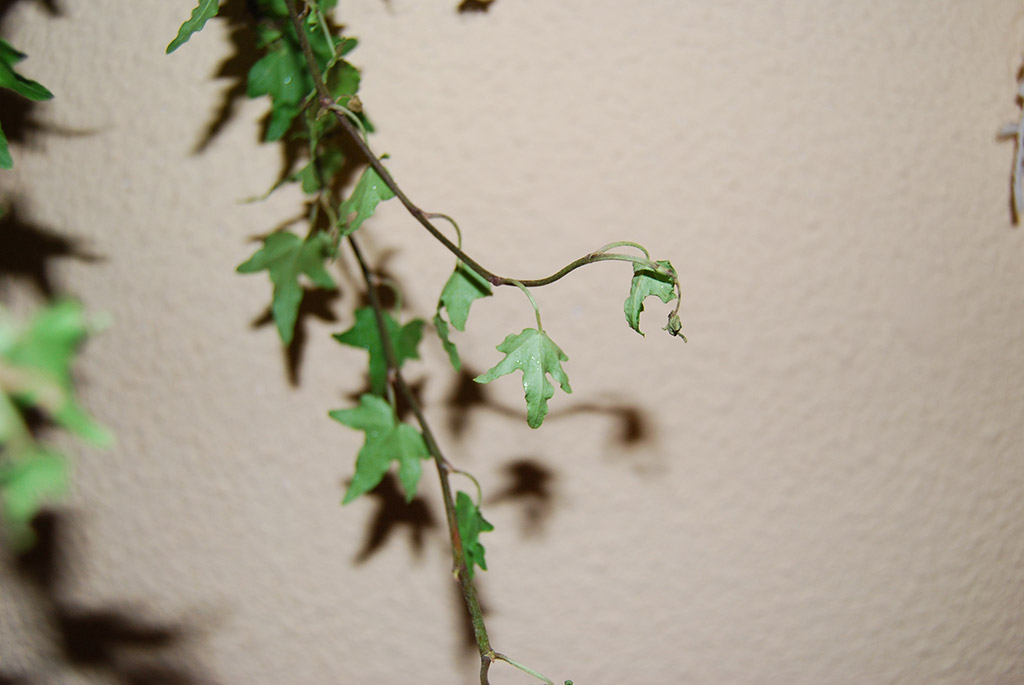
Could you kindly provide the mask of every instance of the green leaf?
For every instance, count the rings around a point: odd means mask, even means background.
[[[338,147],[326,147],[312,160],[295,175],[295,179],[300,181],[303,192],[310,194],[316,194],[323,188],[330,185],[332,179],[343,166],[345,161],[344,155]]]
[[[470,578],[474,576],[474,567],[477,566],[486,571],[485,548],[479,541],[479,533],[493,531],[494,527],[482,517],[478,508],[469,495],[459,490],[456,496],[456,517],[465,558],[466,567]]]
[[[325,77],[325,82],[328,89],[337,101],[346,106],[351,97],[358,92],[361,78],[359,70],[347,61],[339,60]]]
[[[175,39],[167,46],[165,54],[170,54],[190,39],[193,34],[201,30],[209,19],[217,15],[219,9],[218,4],[218,0],[200,0],[197,6],[192,12],[190,18],[182,24]]]
[[[553,397],[554,389],[547,379],[548,373],[558,382],[565,393],[572,393],[568,378],[561,366],[560,362],[569,360],[562,350],[542,330],[527,328],[517,335],[511,333],[497,347],[498,351],[505,353],[506,357],[487,372],[475,378],[476,382],[487,383],[516,370],[524,372],[522,379],[527,405],[528,425],[532,428],[539,427],[548,411],[547,400]]]
[[[471,269],[459,262],[443,289],[438,304],[438,312],[443,306],[447,311],[450,322],[457,330],[464,331],[468,317],[470,306],[474,300],[492,295],[492,286],[488,281]]]
[[[53,94],[46,88],[37,82],[23,77],[13,69],[13,65],[25,59],[26,55],[13,48],[7,41],[0,39],[0,88],[7,88],[30,100],[41,101],[53,98]]]
[[[9,148],[8,141],[1,127],[0,128],[0,169],[6,169],[8,170],[13,168],[13,160]]]
[[[661,330],[666,330],[670,335],[680,337],[685,342],[687,342],[686,336],[681,332],[682,324],[680,319],[677,313],[673,312],[669,314],[668,320],[666,326]]]
[[[333,336],[340,343],[364,349],[369,353],[369,375],[372,392],[376,395],[384,395],[387,387],[387,360],[380,336],[373,307],[363,307],[355,311],[355,322],[351,328]],[[387,334],[393,346],[397,364],[401,367],[408,359],[419,359],[417,348],[421,340],[424,323],[423,319],[415,319],[401,327],[388,312],[384,312],[384,317]]]
[[[357,456],[355,473],[343,501],[344,505],[361,495],[374,489],[381,481],[394,460],[399,463],[399,480],[406,497],[406,501],[411,501],[415,495],[421,473],[420,459],[430,458],[429,451],[421,434],[410,425],[398,422],[394,410],[387,401],[375,395],[365,394],[360,397],[360,405],[354,408],[329,411],[330,417],[348,426],[365,432],[365,441]]]
[[[450,339],[450,332],[448,322],[438,313],[435,314],[433,321],[439,337],[453,367],[457,371],[461,371],[461,360],[456,346]]]
[[[627,322],[634,330],[643,335],[639,327],[639,314],[644,311],[644,298],[653,295],[659,297],[663,303],[668,303],[676,297],[674,285],[676,281],[675,270],[668,261],[658,261],[656,270],[644,265],[633,263],[634,273],[632,278],[630,292],[624,303],[624,310]]]
[[[265,140],[269,142],[278,140],[282,138],[301,109],[300,105],[313,88],[313,82],[308,72],[302,52],[289,40],[280,40],[267,54],[253,65],[248,75],[247,94],[250,99],[268,94],[272,100],[272,109]]]
[[[342,237],[355,232],[367,218],[371,216],[380,202],[391,198],[395,195],[373,168],[367,166],[351,193],[339,207],[339,219]]]
[[[0,496],[4,521],[12,547],[16,550],[26,549],[35,541],[30,525],[33,519],[47,501],[67,491],[67,462],[59,453],[42,449],[36,449],[29,453],[23,454],[16,462],[0,466]]]
[[[113,442],[109,432],[90,418],[74,398],[71,374],[71,365],[78,347],[87,335],[88,325],[82,306],[72,301],[59,301],[40,311],[26,330],[16,337],[5,340],[0,355],[6,364],[23,373],[25,380],[24,386],[11,393],[12,398],[21,405],[33,405],[45,412],[56,422],[91,443],[102,446]]]
[[[286,7],[281,3],[261,3],[261,8],[267,15],[281,19],[279,23],[262,24],[258,27],[259,45],[268,49],[268,53],[253,65],[248,74],[247,95],[251,98],[267,95],[271,97],[271,112],[265,137],[267,142],[282,139],[314,90],[314,84],[295,30],[287,19]],[[326,37],[321,29],[314,11],[306,19],[303,28],[319,69],[324,73],[337,52],[343,54],[355,46],[354,41],[340,37]],[[339,59],[325,76],[329,88],[339,97],[349,98],[358,90],[359,73],[351,64]]]
[[[464,330],[468,316],[470,306],[475,299],[486,297],[492,295],[492,287],[490,283],[475,272],[460,262],[458,263],[443,289],[438,302],[434,320],[435,326],[444,348],[447,352],[452,365],[456,371],[461,370],[461,361],[456,347],[450,338],[448,322],[441,315],[442,308],[446,310],[451,324],[459,330]]]
[[[272,313],[282,342],[287,346],[292,341],[299,308],[303,295],[303,289],[299,282],[299,276],[304,273],[315,286],[332,290],[336,286],[323,264],[332,252],[331,238],[326,233],[315,233],[304,240],[286,230],[268,235],[262,247],[236,269],[240,273],[254,273],[266,269],[274,286],[273,293]]]

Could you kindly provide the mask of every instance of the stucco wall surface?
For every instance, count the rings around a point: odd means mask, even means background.
[[[456,14],[454,0],[345,0],[338,16],[362,44],[349,58],[363,70],[362,98],[379,131],[372,141],[408,193],[425,208],[458,217],[468,251],[498,273],[534,279],[611,240],[640,241],[682,274],[685,344],[658,331],[667,310],[651,302],[642,339],[622,321],[629,265],[599,264],[536,292],[547,330],[568,355],[573,395],[557,394],[541,430],[525,427],[521,386],[511,377],[469,394],[429,331],[420,361],[409,365],[449,459],[475,473],[483,485],[488,566],[479,583],[494,646],[554,678],[579,683],[1024,683],[1024,233],[1010,224],[1007,198],[1012,146],[994,139],[999,126],[1017,117],[1015,76],[1024,48],[1024,7],[1014,0],[700,1],[496,0],[489,12]],[[78,369],[84,402],[119,438],[111,451],[67,446],[76,456],[73,494],[59,511],[52,582],[45,590],[11,562],[0,571],[0,674],[58,683],[147,682],[176,671],[187,683],[478,683],[450,568],[436,478],[427,470],[413,515],[377,496],[338,506],[363,436],[327,419],[327,410],[350,405],[363,385],[364,355],[329,338],[350,326],[360,291],[355,264],[346,254],[334,269],[342,288],[300,323],[304,341],[293,382],[267,311],[270,282],[232,272],[264,234],[301,214],[299,193],[286,188],[260,204],[239,202],[266,191],[281,169],[278,150],[258,143],[266,102],[245,100],[228,24],[216,20],[172,57],[162,51],[195,4],[191,0],[57,1],[58,13],[24,0],[3,15],[3,35],[30,56],[20,70],[50,87],[57,99],[32,108],[14,148],[17,169],[0,176],[3,203],[16,206],[19,222],[72,240],[81,254],[50,262],[56,288],[111,316],[112,326],[88,344]],[[368,253],[406,292],[407,313],[429,317],[454,260],[391,202],[361,230]],[[521,294],[505,289],[475,307],[460,344],[471,376],[499,361],[494,345],[533,322]],[[77,639],[97,642],[91,659],[70,659],[62,637],[80,623]],[[14,281],[4,295],[26,312],[36,296]],[[526,675],[496,665],[493,684],[532,682]]]

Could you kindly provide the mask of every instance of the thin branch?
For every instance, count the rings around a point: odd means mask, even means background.
[[[323,78],[302,25],[294,0],[286,0],[291,21],[299,41],[315,86],[321,106],[334,114],[340,127],[344,130],[365,160],[411,215],[440,243],[483,278],[495,286],[520,284],[529,288],[547,285],[559,280],[569,273],[583,266],[600,261],[614,260],[653,264],[649,258],[645,259],[627,255],[602,252],[612,246],[627,245],[641,249],[646,255],[647,251],[637,244],[626,241],[611,244],[572,262],[550,276],[538,279],[519,279],[501,276],[485,268],[453,242],[430,220],[438,214],[425,212],[408,197],[370,147],[358,129],[338,107]]]
[[[496,660],[502,660],[550,684],[551,680],[491,648],[475,586],[468,568],[449,477],[454,469],[443,455],[417,399],[402,376],[395,351],[385,323],[385,312],[376,291],[375,280],[354,235],[349,234],[348,239],[367,286],[367,294],[374,312],[378,331],[388,368],[388,395],[397,390],[415,415],[429,452],[435,463],[441,486],[453,557],[453,573],[460,586],[465,604],[470,615],[480,656],[480,684],[487,685],[490,665]],[[453,223],[461,244],[461,234],[456,223],[446,216],[425,213],[407,197],[369,147],[358,129],[340,109],[326,86],[302,23],[295,0],[285,0],[289,16],[323,107],[334,113],[340,126],[344,129],[368,163],[417,221],[464,263],[494,285],[516,285],[525,291],[536,311],[538,327],[540,327],[540,315],[532,296],[526,288],[531,285],[545,285],[586,264],[598,261],[616,260],[657,266],[650,259],[604,252],[620,245],[637,247],[647,255],[644,247],[626,242],[608,245],[572,263],[556,274],[545,279],[520,281],[498,276],[481,266],[453,243],[431,223],[430,218],[442,218]]]
[[[367,292],[377,320],[378,330],[388,365],[390,382],[397,389],[413,412],[420,426],[425,442],[437,468],[442,491],[445,510],[450,536],[455,577],[459,584],[474,630],[474,634],[481,658],[482,685],[487,685],[485,663],[489,664],[494,653],[491,648],[475,586],[467,567],[464,549],[458,524],[454,499],[449,479],[451,468],[442,453],[417,400],[400,372],[393,346],[385,324],[384,311],[375,287],[373,276],[354,236],[349,234],[348,240],[364,277],[367,287]]]

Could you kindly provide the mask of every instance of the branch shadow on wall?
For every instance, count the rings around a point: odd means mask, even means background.
[[[53,655],[47,663],[51,669],[67,669],[84,674],[101,675],[123,685],[159,684],[164,685],[199,685],[214,681],[197,667],[199,661],[195,651],[197,629],[184,623],[169,623],[148,619],[138,606],[82,606],[63,597],[64,577],[74,566],[62,544],[63,531],[71,524],[67,514],[45,511],[32,522],[38,539],[34,547],[14,560],[16,575],[35,598],[35,605],[46,627],[40,630],[52,641],[47,653]],[[45,674],[6,672],[0,664],[0,683],[27,683],[48,682]]]
[[[641,409],[630,404],[609,402],[588,402],[575,405],[567,409],[551,409],[545,422],[579,414],[590,414],[607,416],[612,420],[614,427],[612,438],[614,443],[623,447],[634,447],[653,438],[654,434],[653,428]],[[448,396],[447,403],[450,409],[447,420],[449,429],[457,436],[463,435],[468,429],[474,409],[483,409],[524,422],[524,411],[494,403],[487,395],[486,385],[478,383],[473,380],[480,373],[463,366],[451,391]]]
[[[228,81],[227,85],[221,94],[220,104],[209,121],[193,149],[193,154],[199,154],[205,151],[214,140],[225,128],[233,118],[239,103],[247,100],[247,73],[260,57],[253,36],[253,18],[252,11],[245,2],[238,0],[230,0],[222,4],[214,21],[227,22],[228,37],[233,48],[230,54],[218,67],[213,78]],[[196,40],[200,37],[194,35],[191,40]]]

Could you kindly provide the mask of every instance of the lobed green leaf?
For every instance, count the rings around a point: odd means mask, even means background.
[[[380,202],[393,198],[394,194],[373,168],[368,166],[364,170],[352,192],[339,207],[339,226],[342,236],[348,235],[358,230],[362,223],[372,215]]]
[[[262,247],[235,269],[240,273],[252,273],[267,270],[273,286],[272,314],[282,341],[286,346],[292,342],[299,307],[305,291],[299,281],[300,275],[305,275],[316,286],[328,289],[337,288],[325,267],[325,262],[331,254],[333,247],[330,237],[323,233],[315,233],[304,240],[289,231],[280,231],[267,236]]]
[[[65,458],[57,452],[37,448],[30,452],[21,454],[17,461],[0,465],[0,501],[2,505],[3,519],[11,545],[17,552],[32,545],[34,537],[30,524],[42,507],[51,499],[67,491],[67,464]]]
[[[271,96],[271,113],[265,137],[266,142],[280,140],[288,130],[301,109],[301,104],[313,89],[312,79],[308,72],[302,52],[294,42],[282,39],[263,57],[255,63],[249,71],[247,85],[247,95],[251,98],[267,95]]]
[[[89,417],[74,397],[71,373],[71,367],[76,351],[88,333],[88,323],[81,305],[69,300],[56,302],[38,313],[25,331],[12,335],[9,330],[0,351],[0,358],[6,366],[21,372],[26,384],[11,393],[11,398],[21,405],[36,406],[57,423],[90,443],[100,446],[112,443],[112,434]]]
[[[333,336],[340,343],[363,349],[369,353],[369,374],[371,390],[376,396],[384,395],[386,391],[388,363],[373,308],[363,307],[355,311],[355,322],[351,328]],[[419,359],[418,346],[421,340],[424,323],[423,319],[415,319],[401,327],[389,313],[385,312],[384,317],[387,334],[393,345],[396,362],[400,368],[408,359]]]
[[[554,389],[547,379],[549,374],[558,382],[565,393],[572,393],[569,380],[560,363],[569,359],[544,331],[527,327],[519,334],[509,334],[496,349],[506,354],[505,358],[485,373],[473,379],[479,383],[487,383],[519,369],[523,373],[522,380],[526,399],[528,424],[532,429],[540,426],[548,411],[547,401],[554,396]]]
[[[411,501],[415,496],[421,473],[421,460],[429,457],[429,451],[421,434],[411,425],[399,422],[392,406],[384,399],[375,395],[363,394],[358,407],[330,411],[329,416],[343,424],[365,433],[365,441],[357,456],[355,473],[342,503],[347,504],[359,496],[374,489],[381,481],[390,468],[392,462],[397,461],[399,465],[398,476],[407,501]]]
[[[271,97],[271,111],[265,136],[267,142],[279,140],[285,135],[314,92],[314,83],[294,29],[288,18],[287,5],[277,0],[259,2],[260,13],[268,20],[257,27],[259,45],[269,50],[249,71],[246,94],[251,98],[267,95]],[[308,15],[302,28],[312,50],[317,66],[324,75],[326,84],[338,102],[346,105],[359,88],[359,71],[340,57],[355,48],[355,39],[324,35],[317,13],[329,8],[321,3],[321,7]]]

